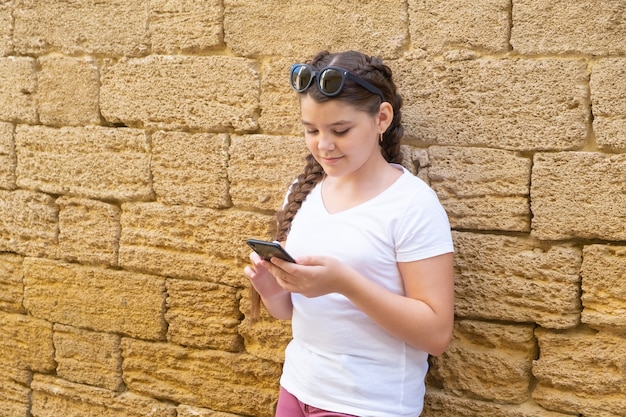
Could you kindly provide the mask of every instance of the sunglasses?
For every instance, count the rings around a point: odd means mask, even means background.
[[[308,64],[295,64],[291,66],[290,75],[290,84],[293,90],[299,93],[306,91],[312,84],[314,78],[317,78],[317,87],[322,94],[328,97],[337,96],[343,90],[346,80],[349,79],[355,82],[373,94],[380,96],[381,100],[385,101],[382,91],[367,81],[348,71],[338,67],[332,66],[328,66],[318,71]]]

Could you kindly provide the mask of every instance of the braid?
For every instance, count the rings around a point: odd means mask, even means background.
[[[303,202],[312,189],[323,179],[324,172],[320,164],[314,158],[310,153],[306,158],[307,163],[302,174],[299,175],[296,181],[292,186],[288,196],[287,203],[284,208],[276,213],[277,230],[275,239],[279,241],[285,241],[290,229],[292,221]]]
[[[277,230],[275,236],[275,241],[285,241],[290,230],[292,221],[307,196],[317,183],[321,181],[324,175],[323,169],[310,153],[306,158],[306,164],[303,173],[299,175],[292,186],[285,205],[282,210],[278,211],[275,216],[276,220]],[[260,316],[261,298],[259,294],[251,284],[249,287],[249,293],[251,305],[250,312],[251,320],[254,321],[258,320]]]

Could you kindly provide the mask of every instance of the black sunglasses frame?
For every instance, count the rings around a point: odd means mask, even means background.
[[[339,95],[344,88],[346,79],[349,79],[355,82],[370,92],[379,96],[384,103],[385,100],[382,91],[372,84],[356,75],[342,68],[334,66],[328,66],[321,69],[319,71],[310,65],[306,64],[292,64],[290,71],[290,85],[293,90],[299,93],[305,92],[311,85],[314,79],[317,79],[317,86],[319,91],[324,95],[328,97],[333,97]],[[341,77],[341,82],[337,90],[333,92],[329,92],[322,87],[320,80],[326,71],[335,71],[339,73]],[[310,78],[304,87],[297,88],[294,82],[294,74],[302,68],[307,69],[310,73]]]

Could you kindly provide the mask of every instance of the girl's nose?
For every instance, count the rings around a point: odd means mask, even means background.
[[[318,143],[318,149],[327,151],[330,150],[334,149],[335,145],[331,135],[327,134],[320,134],[319,140]]]

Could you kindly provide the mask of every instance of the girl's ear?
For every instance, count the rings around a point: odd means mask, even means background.
[[[379,133],[384,133],[390,125],[393,119],[394,112],[391,104],[387,102],[383,102],[380,106],[379,112],[377,118],[377,122]]]

